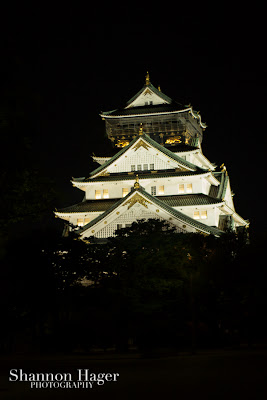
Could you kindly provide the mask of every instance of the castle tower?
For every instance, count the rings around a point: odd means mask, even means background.
[[[228,228],[237,229],[249,224],[235,211],[228,173],[223,164],[220,171],[216,171],[214,165],[202,153],[201,144],[206,126],[201,120],[200,114],[192,109],[191,105],[184,106],[176,102],[153,86],[147,73],[144,85],[140,91],[128,101],[123,108],[101,113],[101,117],[105,122],[108,137],[117,151],[112,157],[93,156],[94,161],[99,162],[99,167],[92,171],[87,178],[75,178],[71,183],[85,193],[84,201],[58,211],[54,214],[72,225],[81,238],[95,237],[105,239],[116,234],[116,230],[130,225],[140,219],[158,218],[166,220],[181,232],[199,232],[219,236]]]

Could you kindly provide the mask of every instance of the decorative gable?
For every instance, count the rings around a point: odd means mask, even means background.
[[[156,198],[150,195],[142,189],[139,190],[139,183],[138,185],[138,189],[131,192],[125,198],[121,199],[109,209],[86,225],[78,231],[82,238],[93,236],[100,238],[106,238],[112,236],[114,236],[117,229],[131,224],[135,221],[139,219],[157,218],[170,221],[179,230],[185,232],[192,232],[201,231],[207,233],[221,234],[219,230],[215,228],[209,227],[195,220],[168,206]]]
[[[107,175],[111,173],[116,173],[131,172],[137,170],[158,170],[175,169],[193,171],[197,170],[197,167],[193,164],[185,160],[171,152],[144,134],[137,137],[127,146],[101,166],[91,173],[91,178],[99,176]]]
[[[149,87],[145,87],[142,91],[126,108],[143,106],[148,105],[146,106],[153,105],[164,104],[171,103],[169,102],[164,99],[151,88]]]

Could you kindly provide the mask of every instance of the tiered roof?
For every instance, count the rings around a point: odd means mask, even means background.
[[[148,209],[151,214],[155,213],[155,217],[166,218],[182,229],[187,226],[190,231],[197,231],[218,236],[223,232],[214,226],[209,226],[177,210],[178,207],[207,206],[215,205],[227,215],[231,215],[239,224],[244,225],[249,224],[235,212],[232,200],[228,174],[224,166],[221,172],[211,172],[216,167],[203,157],[201,148],[185,144],[178,144],[167,146],[163,146],[143,132],[142,127],[138,135],[127,145],[110,157],[93,157],[103,163],[90,173],[89,177],[73,178],[73,184],[83,190],[87,190],[90,185],[107,182],[131,181],[137,179],[131,190],[125,197],[105,199],[86,200],[74,205],[61,209],[55,214],[63,218],[72,214],[101,213],[83,227],[78,227],[77,232],[83,237],[91,236],[99,232],[118,218],[126,213],[129,208],[138,203]],[[192,109],[191,105],[184,106],[162,93],[160,89],[152,85],[147,73],[145,86],[127,102],[125,107],[101,113],[103,119],[128,117],[180,113],[189,113],[198,121],[202,128],[207,127],[201,120],[200,114]],[[205,177],[211,185],[208,195],[201,193],[191,193],[172,195],[152,196],[139,184],[139,180],[152,179],[188,177],[189,176],[196,176],[200,179]],[[128,163],[134,152],[141,147],[148,151],[152,150],[151,154],[157,155],[163,161],[162,168],[168,169],[120,172],[120,167],[115,168],[118,160],[122,157],[128,157]],[[193,152],[197,163],[207,168],[202,168],[186,160],[178,153]],[[144,101],[148,93],[148,98],[153,99],[153,104],[146,105]]]
[[[184,105],[174,100],[168,96],[163,93],[159,88],[157,89],[150,81],[149,74],[147,73],[145,85],[127,102],[125,107],[120,108],[109,111],[101,112],[100,116],[104,119],[130,117],[142,115],[142,116],[149,115],[169,114],[173,113],[188,112],[196,119],[200,122],[201,127],[205,129],[207,125],[201,121],[201,117],[199,112],[195,111],[191,105]],[[140,106],[135,106],[134,103],[138,98],[143,95],[147,91],[157,96],[155,97],[159,100],[159,104],[146,105]]]

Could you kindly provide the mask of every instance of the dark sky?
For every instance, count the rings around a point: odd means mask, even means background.
[[[160,84],[162,91],[171,97],[186,104],[190,102],[201,113],[202,119],[209,126],[204,134],[203,153],[219,166],[224,162],[229,172],[237,212],[250,221],[259,230],[265,229],[260,222],[265,211],[262,207],[262,196],[265,186],[265,148],[266,142],[265,123],[266,63],[264,38],[263,10],[244,8],[234,11],[221,3],[211,8],[176,2],[165,7],[137,6],[92,5],[85,8],[64,3],[64,7],[26,7],[24,3],[2,12],[3,21],[1,36],[2,46],[1,85],[4,102],[8,99],[24,109],[33,133],[37,153],[43,169],[48,176],[54,176],[62,191],[62,202],[58,208],[81,200],[82,194],[70,186],[69,179],[73,176],[87,176],[91,167],[90,155],[103,153],[106,142],[104,138],[104,123],[99,116],[100,111],[117,108],[135,94],[144,84],[146,71],[149,70],[152,83],[156,86]],[[71,198],[67,198],[69,192],[73,192]]]

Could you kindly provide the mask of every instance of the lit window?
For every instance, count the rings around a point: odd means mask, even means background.
[[[86,218],[85,217],[84,222],[85,225],[89,223],[90,222],[90,218]]]
[[[99,190],[95,190],[95,199],[101,199],[101,191]]]
[[[109,196],[108,189],[103,189],[103,198],[109,198]]]
[[[148,164],[144,164],[143,166],[143,170],[148,170]]]
[[[123,188],[122,191],[122,197],[124,197],[129,193],[129,189],[127,188]]]
[[[207,219],[207,211],[201,211],[201,219]]]
[[[164,193],[164,186],[159,186],[159,193],[158,191],[159,195],[163,195]]]
[[[194,219],[200,219],[200,212],[198,211],[194,211]]]
[[[78,218],[77,221],[77,225],[81,227],[83,226],[83,218]]]
[[[150,170],[154,170],[154,164],[150,164]]]
[[[178,192],[180,193],[184,193],[185,189],[184,191],[184,184],[179,184],[179,188]]]
[[[131,171],[135,171],[135,165],[131,165]]]
[[[137,165],[137,171],[141,171],[142,170],[142,166],[141,165]]]
[[[154,195],[155,197],[156,193],[156,186],[152,186],[151,189],[151,195]]]
[[[187,193],[192,193],[192,184],[190,183],[191,184],[187,184]]]

